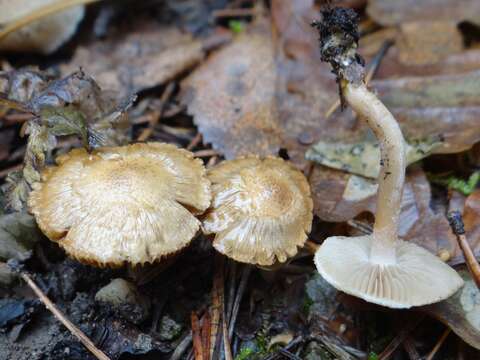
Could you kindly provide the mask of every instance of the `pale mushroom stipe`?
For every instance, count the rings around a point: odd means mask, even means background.
[[[358,43],[357,18],[354,10],[335,8],[322,11],[323,21],[312,24],[319,30],[321,59],[331,64],[339,82],[342,103],[346,102],[367,124],[378,139],[381,149],[381,170],[378,180],[377,202],[374,229],[371,235],[356,237],[331,237],[325,240],[315,255],[315,263],[320,274],[331,284],[338,289],[373,303],[394,308],[406,308],[434,303],[445,299],[452,295],[463,285],[462,279],[454,270],[428,251],[414,244],[399,240],[397,232],[405,174],[405,143],[399,126],[393,116],[377,97],[368,90],[364,82],[363,61],[356,53]]]
[[[208,176],[212,183],[212,206],[206,213],[203,222],[203,229],[206,234],[215,234],[213,245],[216,250],[237,261],[257,265],[266,266],[285,261],[296,254],[299,247],[303,246],[311,229],[313,214],[313,203],[311,198],[309,185],[304,175],[292,165],[281,158],[269,157],[262,159],[255,155],[233,160],[225,161],[208,171]]]
[[[147,143],[119,147],[101,148],[89,153],[83,149],[77,149],[57,159],[58,166],[47,168],[42,175],[42,182],[36,183],[29,199],[29,207],[41,229],[47,237],[56,242],[71,256],[82,262],[100,266],[117,266],[127,263],[132,265],[150,263],[177,252],[189,244],[200,228],[200,221],[193,215],[201,213],[209,207],[211,198],[210,183],[206,176],[206,171],[201,160],[194,158],[192,153],[169,144],[157,143]]]

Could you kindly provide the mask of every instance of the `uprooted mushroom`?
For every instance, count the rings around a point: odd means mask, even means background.
[[[188,245],[199,229],[201,222],[193,215],[201,213],[210,206],[210,183],[206,176],[206,171],[201,160],[193,158],[192,153],[169,144],[147,143],[118,147],[100,148],[90,153],[83,149],[77,149],[57,159],[58,166],[47,168],[42,175],[42,181],[35,184],[29,199],[29,209],[34,214],[40,228],[48,238],[58,243],[71,256],[82,262],[102,266],[116,266],[128,263],[133,265],[151,262],[176,252]]]
[[[365,120],[379,141],[381,148],[381,172],[378,178],[379,186],[374,228],[371,235],[356,237],[330,237],[322,245],[315,255],[315,263],[320,274],[335,287],[347,293],[378,304],[394,308],[406,308],[437,302],[449,297],[463,285],[463,281],[454,270],[428,251],[412,243],[399,240],[397,231],[405,173],[405,156],[404,141],[401,130],[393,116],[375,95],[367,89],[364,80],[363,62],[356,52],[358,40],[357,25],[357,16],[353,10],[336,8],[322,11],[323,21],[314,23],[320,33],[320,49],[323,60],[331,64],[338,80],[343,101],[347,103],[361,118]]]

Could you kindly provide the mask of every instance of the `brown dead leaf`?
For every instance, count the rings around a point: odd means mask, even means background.
[[[401,23],[396,43],[399,53],[399,59],[403,64],[422,65],[437,63],[449,55],[459,53],[463,50],[463,38],[455,22],[447,21],[423,21],[421,22]]]
[[[132,29],[126,36],[123,28],[104,39],[95,40],[78,48],[72,60],[61,66],[61,72],[65,75],[80,68],[91,74],[102,88],[120,91],[124,95],[133,93],[165,83],[191,67],[202,60],[204,56],[204,50],[201,41],[193,40],[190,35],[183,33],[178,28],[162,26],[150,20]]]
[[[446,300],[435,304],[422,307],[421,310],[443,322],[448,326],[462,339],[471,346],[480,350],[480,292],[466,269],[459,272],[466,284],[455,294]]]
[[[367,12],[369,16],[373,18],[375,22],[385,26],[398,25],[406,22],[421,21],[428,19],[443,20],[459,22],[464,21],[469,21],[480,25],[480,2],[477,0],[407,0],[400,1],[396,0],[370,0],[368,3]]]

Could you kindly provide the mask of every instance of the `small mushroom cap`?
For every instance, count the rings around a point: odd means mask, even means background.
[[[78,6],[74,6],[59,12],[33,22],[11,33],[4,38],[0,40],[0,50],[13,51],[33,51],[48,54],[54,51],[74,35],[78,25],[84,17],[85,8],[82,4]],[[45,6],[58,2],[60,0],[0,0],[0,25],[4,25],[32,13]]]
[[[358,297],[370,302],[392,308],[407,308],[429,304],[441,301],[453,295],[463,284],[461,277],[450,267],[426,250],[412,243],[398,240],[396,244],[397,263],[393,265],[385,265],[375,264],[370,261],[370,247],[374,236],[368,235],[359,237],[329,237],[321,246],[315,256],[315,263],[319,272],[328,282],[341,291]]]
[[[57,242],[73,257],[83,262],[103,266],[118,266],[124,263],[141,264],[154,261],[164,256],[174,253],[188,245],[199,229],[200,223],[192,213],[202,213],[210,204],[210,183],[206,176],[206,171],[201,161],[193,158],[191,153],[169,144],[150,143],[98,149],[92,153],[77,149],[57,159],[59,166],[46,169],[42,175],[42,182],[35,184],[29,199],[29,207],[42,231],[53,241]]]
[[[280,158],[268,157],[263,159],[253,156],[223,162],[208,172],[208,176],[212,183],[212,204],[203,221],[204,232],[208,234],[216,233],[213,245],[218,251],[238,261],[265,266],[274,264],[277,260],[281,262],[296,254],[299,246],[303,246],[311,229],[313,205],[309,185],[304,175],[290,164]]]

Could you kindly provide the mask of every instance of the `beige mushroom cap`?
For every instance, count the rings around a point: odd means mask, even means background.
[[[216,233],[213,245],[218,251],[237,261],[260,265],[272,265],[277,261],[284,262],[287,258],[296,254],[299,246],[303,246],[311,229],[313,204],[310,194],[310,187],[304,175],[287,162],[280,158],[268,157],[264,159],[252,156],[229,161],[225,161],[209,171],[208,176],[212,183],[212,205],[203,222],[204,233]]]
[[[357,237],[331,237],[325,241],[315,255],[315,263],[319,272],[328,282],[341,291],[361,298],[369,302],[393,308],[406,308],[434,303],[447,298],[456,292],[463,284],[461,277],[450,267],[426,250],[412,243],[398,240],[396,245],[397,263],[393,265],[382,265],[372,263],[369,258],[372,235]]]
[[[74,150],[56,160],[60,166],[48,168],[42,175],[42,182],[35,184],[29,199],[29,207],[42,231],[52,240],[57,242],[73,257],[83,262],[103,266],[117,266],[124,263],[141,264],[154,261],[166,255],[174,253],[188,245],[199,229],[200,223],[192,213],[202,213],[210,204],[210,184],[203,164],[189,152],[168,144],[148,143],[119,147],[101,148],[90,154],[83,150]]]
[[[48,54],[54,51],[74,35],[78,25],[84,16],[85,10],[85,6],[75,6],[62,11],[48,16],[33,22],[11,33],[4,38],[0,40],[0,50],[15,51],[33,51]],[[0,25],[4,25],[32,13],[45,6],[58,2],[60,0],[0,0]]]

